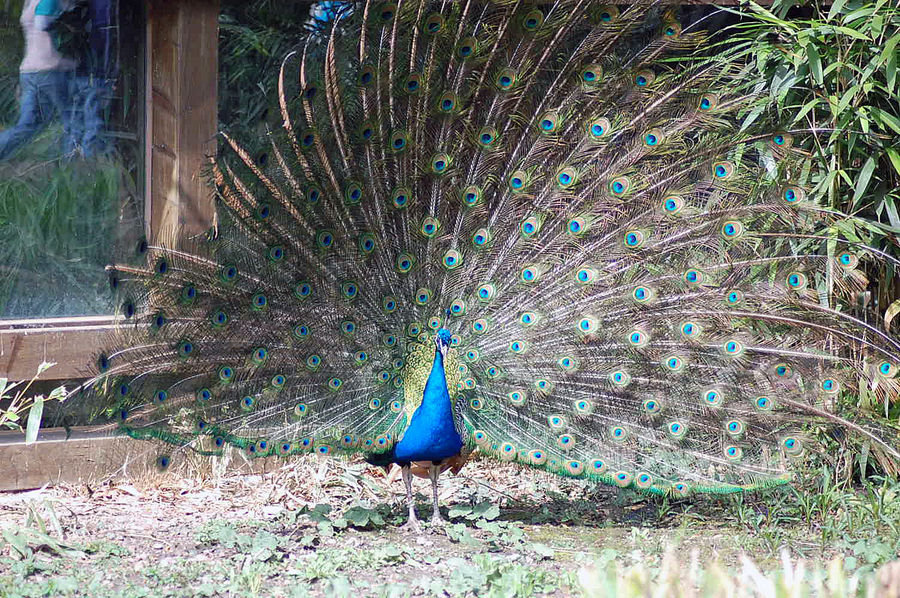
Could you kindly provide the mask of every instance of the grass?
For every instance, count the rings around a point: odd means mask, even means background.
[[[0,317],[20,317],[97,314],[109,312],[111,307],[104,268],[122,243],[139,233],[137,209],[127,184],[123,180],[125,169],[114,159],[66,162],[39,158],[57,136],[50,130],[13,160],[0,163],[0,264]]]
[[[150,476],[125,484],[37,491],[0,499],[0,596],[342,596],[772,596],[863,596],[900,578],[900,569],[885,567],[900,550],[900,483],[871,479],[863,487],[837,486],[824,477],[810,482],[808,487],[715,501],[675,502],[615,491],[512,466],[475,461],[460,476],[442,481],[443,516],[451,521],[441,533],[416,536],[398,529],[406,516],[401,483],[363,465],[308,457],[290,467],[262,476]],[[430,517],[427,483],[422,482],[417,496],[420,518]]]

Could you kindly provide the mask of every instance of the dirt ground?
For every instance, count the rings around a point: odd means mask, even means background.
[[[762,567],[779,564],[779,547],[789,546],[791,555],[826,559],[830,555],[801,529],[776,538],[739,523],[720,505],[672,504],[507,465],[475,460],[459,476],[442,478],[440,488],[445,527],[416,534],[398,527],[406,520],[404,490],[398,474],[386,475],[378,468],[335,460],[308,458],[295,461],[270,474],[235,476],[156,474],[87,486],[49,488],[27,492],[0,494],[0,596],[481,596],[581,595],[579,577],[611,560],[654,569],[673,550],[686,567],[716,561],[735,567],[749,553]],[[430,490],[427,480],[416,481],[420,519],[430,519]],[[749,505],[750,512],[765,517],[768,507],[764,503]]]

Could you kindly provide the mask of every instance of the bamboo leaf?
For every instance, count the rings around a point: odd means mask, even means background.
[[[843,95],[838,103],[837,108],[837,113],[843,113],[854,97],[859,90],[858,86],[853,85],[849,88]]]
[[[865,107],[858,109],[857,117],[860,127],[864,133],[868,135],[870,132],[870,121],[868,117],[868,111]]]
[[[832,94],[828,96],[827,101],[828,99],[828,104],[831,114],[833,118],[838,118],[839,113],[838,108],[838,100],[836,96]]]
[[[871,41],[871,38],[851,28],[841,26],[837,26],[833,28],[836,33],[840,33],[859,40],[866,41]]]
[[[873,36],[877,38],[882,35],[884,27],[884,23],[883,14],[876,12],[873,17],[869,22],[869,28],[871,29]]]
[[[868,230],[876,234],[881,235],[885,233],[889,233],[900,234],[900,228],[891,226],[874,220],[864,219],[859,223]]]
[[[896,133],[900,134],[900,119],[878,108],[870,108],[870,116],[875,120],[895,131]]]
[[[900,215],[898,215],[897,207],[892,198],[886,197],[882,199],[881,205],[888,216],[891,225],[895,227],[900,227]]]
[[[885,150],[896,172],[900,175],[900,153],[897,149],[893,148],[888,148]]]
[[[745,118],[741,126],[740,131],[743,131],[750,127],[755,120],[761,115],[764,109],[764,106],[758,106],[751,111]]]
[[[831,21],[838,13],[840,13],[847,1],[848,0],[835,0],[830,8],[826,18],[827,21]]]
[[[750,2],[750,8],[757,13],[758,18],[777,24],[787,25],[787,23],[768,10],[763,7],[752,0]]]
[[[819,102],[818,98],[814,98],[805,104],[800,110],[795,113],[792,123],[793,124],[800,122],[804,118],[808,112],[814,108]]]
[[[854,191],[853,201],[854,205],[865,193],[867,189],[876,165],[874,158],[870,156],[860,170],[856,183]]]
[[[809,62],[810,71],[817,84],[822,85],[824,80],[821,61],[818,49],[815,44],[810,42],[806,46],[806,52]]]
[[[873,7],[867,7],[855,11],[846,15],[843,20],[845,24],[853,22],[853,21],[871,16],[877,10]]]
[[[44,404],[44,400],[43,396],[38,396],[34,398],[33,403],[29,411],[26,427],[25,436],[25,445],[32,444],[36,441],[39,430],[43,412]]]
[[[897,78],[897,47],[900,42],[900,34],[896,34],[889,39],[885,44],[881,54],[881,62],[884,63],[886,85],[889,93],[893,93]]]

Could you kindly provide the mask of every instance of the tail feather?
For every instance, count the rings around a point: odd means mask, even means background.
[[[867,388],[885,403],[899,395],[900,341],[849,309],[867,283],[863,266],[892,259],[879,250],[840,238],[838,231],[851,217],[818,205],[807,192],[819,175],[810,150],[820,130],[785,131],[769,120],[768,99],[745,87],[741,52],[704,55],[709,38],[695,22],[684,26],[655,1],[618,8],[585,1],[437,3],[420,0],[370,3],[338,19],[321,52],[309,42],[283,62],[277,92],[283,127],[270,133],[270,159],[257,160],[224,132],[230,154],[211,168],[219,199],[219,226],[209,239],[184,250],[150,246],[147,268],[116,266],[133,314],[113,348],[98,359],[105,413],[118,413],[125,433],[207,453],[233,446],[255,456],[301,453],[362,454],[373,464],[390,463],[428,372],[431,337],[442,326],[454,333],[447,375],[471,448],[496,458],[655,493],[738,492],[787,483],[804,454],[821,452],[816,427],[839,426],[899,460],[897,431],[841,406],[843,396]]]

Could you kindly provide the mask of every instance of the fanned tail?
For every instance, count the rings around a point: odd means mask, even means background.
[[[765,109],[767,100],[743,86],[740,59],[702,56],[708,36],[655,3],[600,6],[587,1],[434,3],[423,1],[369,3],[335,23],[320,63],[311,59],[309,45],[285,60],[278,85],[283,131],[272,133],[266,159],[255,159],[227,134],[231,156],[212,167],[220,207],[218,232],[192,249],[147,248],[147,267],[113,267],[127,323],[115,348],[98,357],[105,412],[116,415],[125,434],[167,442],[165,465],[182,449],[214,454],[231,445],[254,456],[363,453],[371,463],[386,463],[419,401],[428,372],[432,337],[442,325],[454,333],[447,375],[470,445],[493,457],[660,494],[741,492],[787,483],[801,455],[822,450],[810,425],[840,426],[900,461],[897,431],[841,409],[842,397],[865,387],[885,402],[898,397],[899,340],[854,314],[852,298],[866,287],[865,264],[891,259],[880,251],[840,238],[841,223],[851,217],[817,205],[805,192],[820,174],[810,148],[817,131],[740,128],[748,112]]]

